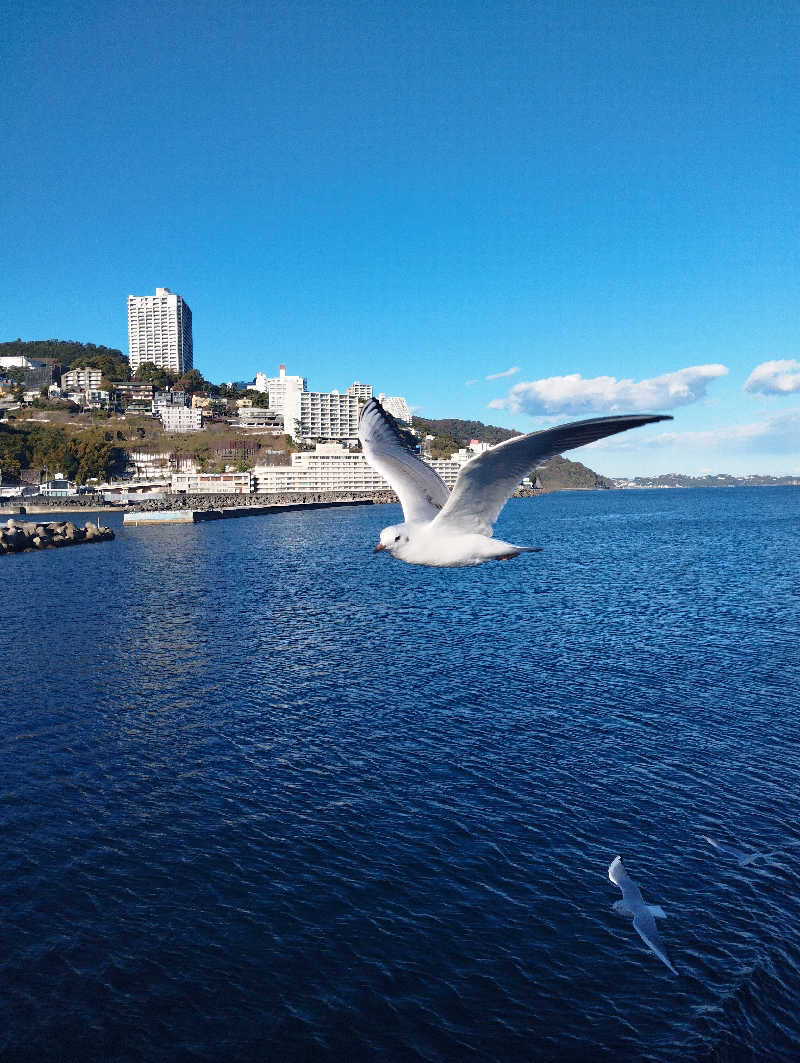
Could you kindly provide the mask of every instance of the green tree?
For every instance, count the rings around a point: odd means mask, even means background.
[[[155,365],[153,362],[142,362],[135,372],[133,379],[143,383],[151,383],[158,389],[165,389],[170,383],[171,375],[164,369]]]
[[[183,374],[175,383],[175,388],[186,392],[192,394],[205,391],[207,388],[207,384],[202,375],[198,370],[192,369]]]
[[[253,389],[247,389],[243,392],[241,397],[249,399],[254,407],[263,408],[269,408],[269,395],[266,393],[257,391]]]

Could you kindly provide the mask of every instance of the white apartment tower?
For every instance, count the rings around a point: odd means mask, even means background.
[[[129,356],[130,366],[132,373],[144,362],[152,362],[157,366],[179,376],[193,368],[192,315],[190,308],[179,294],[171,292],[168,288],[157,288],[154,296],[128,296]]]

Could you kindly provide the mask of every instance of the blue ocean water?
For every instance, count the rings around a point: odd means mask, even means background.
[[[121,528],[114,543],[0,559],[5,616],[0,641],[3,700],[0,775],[0,901],[2,913],[0,1056],[4,1061],[183,1060],[795,1060],[800,1058],[800,792],[800,570],[800,489],[769,489],[565,493],[508,503],[497,530],[503,538],[546,548],[508,563],[457,570],[418,569],[370,552],[381,527],[400,518],[396,507],[375,506],[167,528]],[[670,974],[611,905],[620,897],[606,870],[618,853],[650,902],[668,912],[659,929],[679,976]],[[744,869],[713,850],[700,835],[779,854]]]

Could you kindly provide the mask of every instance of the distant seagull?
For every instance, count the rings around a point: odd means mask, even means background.
[[[758,852],[749,852],[717,841],[705,835],[700,835],[703,839],[720,853],[728,856],[736,860],[739,866],[748,866],[760,859],[769,861],[771,857],[779,855],[784,849],[798,845],[798,842],[788,842],[781,848],[764,853]]]
[[[674,974],[678,973],[670,962],[656,926],[655,918],[667,918],[662,908],[645,904],[638,886],[628,874],[622,862],[621,856],[617,856],[609,866],[608,875],[611,882],[620,887],[624,898],[614,904],[614,909],[621,914],[633,916],[633,926],[648,947]]]
[[[589,419],[514,437],[469,460],[460,470],[452,494],[437,473],[419,458],[400,433],[395,422],[376,399],[369,400],[361,411],[358,433],[366,461],[393,487],[403,508],[404,523],[384,528],[375,552],[386,550],[393,556],[407,563],[443,567],[470,566],[493,560],[506,560],[541,548],[515,545],[492,538],[493,526],[503,506],[520,482],[532,469],[560,453],[635,427],[672,418],[664,415],[628,415]]]

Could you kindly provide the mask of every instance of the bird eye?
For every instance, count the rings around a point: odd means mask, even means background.
[[[394,541],[396,542],[400,541],[401,536],[399,535],[397,535]]]

